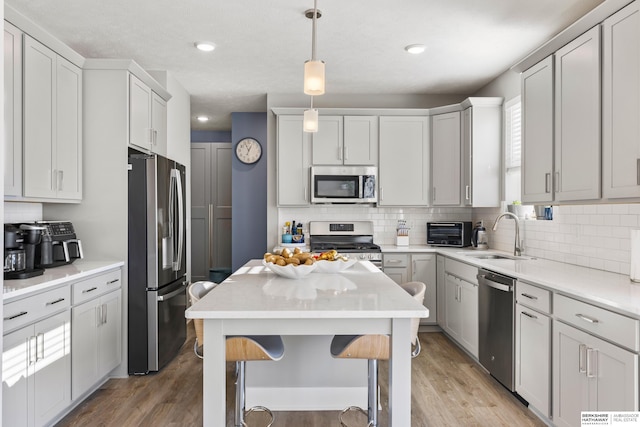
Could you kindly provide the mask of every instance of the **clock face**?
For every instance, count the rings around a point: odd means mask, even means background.
[[[236,155],[238,159],[242,162],[246,164],[251,164],[255,163],[260,159],[262,152],[262,148],[259,142],[252,138],[245,138],[240,140],[236,146]]]

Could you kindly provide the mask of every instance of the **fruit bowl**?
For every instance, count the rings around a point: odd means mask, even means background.
[[[340,259],[331,261],[327,260],[319,260],[314,263],[318,266],[315,271],[319,273],[335,273],[340,272],[349,268],[353,266],[357,261],[356,259],[349,259],[345,260]]]
[[[262,263],[273,272],[278,275],[284,277],[292,279],[298,279],[302,278],[306,276],[312,272],[317,268],[317,263],[309,265],[297,265],[289,264],[285,266],[281,266],[273,263],[267,262],[263,259]]]

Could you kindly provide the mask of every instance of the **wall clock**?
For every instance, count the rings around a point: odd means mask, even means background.
[[[262,148],[260,144],[256,139],[252,138],[245,138],[240,140],[236,146],[236,150],[235,150],[237,158],[243,163],[248,164],[253,164],[257,162],[261,157],[262,152]]]

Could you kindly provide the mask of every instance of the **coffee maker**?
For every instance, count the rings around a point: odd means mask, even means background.
[[[36,268],[35,262],[36,246],[42,243],[42,234],[45,229],[44,227],[32,224],[4,224],[4,280],[19,279],[26,279],[44,274],[44,268]]]

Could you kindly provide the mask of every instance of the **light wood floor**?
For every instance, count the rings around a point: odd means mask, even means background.
[[[446,426],[545,426],[528,409],[441,333],[421,333],[422,352],[412,363],[412,427]],[[188,340],[178,357],[160,372],[152,375],[110,380],[60,422],[57,426],[202,426],[202,363],[192,352],[194,336],[191,326]],[[276,420],[273,427],[339,426],[337,419],[338,412],[319,411],[315,412],[276,412]],[[383,409],[380,415],[380,427],[386,427],[388,414],[387,363],[381,361],[379,374]],[[227,395],[232,397],[227,403],[227,426],[233,426],[233,410],[234,364],[228,363],[227,368]],[[345,419],[350,427],[366,426],[366,418],[358,414],[348,414]],[[264,426],[265,415],[258,413],[247,416],[249,426]]]

